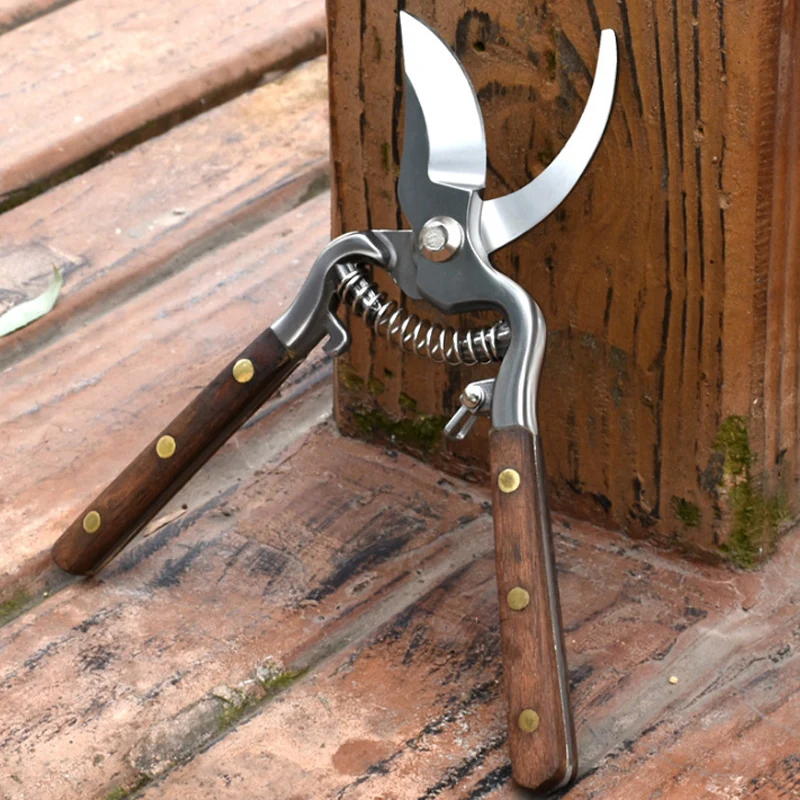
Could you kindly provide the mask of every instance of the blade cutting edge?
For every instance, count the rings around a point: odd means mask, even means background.
[[[483,206],[480,227],[482,241],[487,253],[497,250],[520,236],[543,220],[566,198],[587,167],[604,133],[612,105],[617,71],[617,46],[614,32],[609,29],[602,31],[597,66],[592,88],[583,113],[573,133],[557,156],[543,172],[523,188],[502,197],[486,201]]]

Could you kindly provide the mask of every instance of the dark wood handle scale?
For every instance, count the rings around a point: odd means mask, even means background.
[[[88,507],[59,538],[52,551],[53,559],[62,569],[75,574],[94,574],[132,539],[247,419],[272,395],[301,361],[286,349],[269,327],[233,360]]]
[[[540,791],[554,790],[573,778],[577,770],[575,737],[570,706],[558,591],[550,528],[542,450],[539,438],[523,427],[492,429],[490,436],[490,452],[493,488],[493,509],[504,677],[508,706],[508,735],[513,777],[520,785]]]

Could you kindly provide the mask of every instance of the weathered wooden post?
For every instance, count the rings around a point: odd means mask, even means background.
[[[800,303],[800,13],[792,0],[576,0],[414,3],[400,6],[428,21],[452,44],[475,84],[486,121],[489,158],[487,198],[522,186],[552,159],[572,131],[588,94],[601,26],[616,30],[621,54],[617,98],[608,131],[586,175],[556,214],[497,257],[496,266],[524,284],[543,310],[550,330],[539,407],[554,507],[637,536],[748,567],[770,551],[778,523],[798,511],[798,307]],[[394,227],[400,221],[395,189],[401,145],[402,74],[397,46],[397,6],[368,0],[329,0],[335,233],[361,227]],[[456,471],[481,477],[487,461],[486,425],[461,444],[444,443],[439,433],[466,382],[490,373],[431,365],[367,335],[358,335],[337,376],[337,418],[344,431],[386,439]],[[392,297],[396,288],[377,276]]]

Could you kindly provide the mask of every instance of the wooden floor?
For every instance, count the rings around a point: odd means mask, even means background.
[[[66,524],[232,356],[285,308],[329,234],[329,208],[324,8],[321,0],[137,2],[135,9],[105,0],[0,0],[0,209],[0,310],[43,291],[55,263],[66,276],[62,295],[51,315],[0,341],[0,793],[2,800],[161,798],[403,799],[524,797],[511,783],[506,747],[489,494],[392,450],[340,437],[331,422],[331,363],[319,354],[199,474],[126,553],[96,579],[74,580],[51,566],[47,550]],[[568,798],[800,798],[800,538],[791,535],[761,572],[745,575],[693,564],[584,524],[558,517],[555,528],[572,689],[579,731],[581,776]]]

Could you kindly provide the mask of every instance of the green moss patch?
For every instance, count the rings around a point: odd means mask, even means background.
[[[411,413],[415,413],[417,410],[417,401],[405,393],[401,392],[398,397],[398,403],[403,411]]]
[[[373,397],[382,394],[386,391],[386,386],[379,378],[372,377],[366,380],[359,375],[352,367],[343,362],[339,362],[338,370],[337,374],[340,385],[350,392],[357,393],[357,392],[366,393]]]
[[[301,670],[283,670],[267,663],[256,671],[256,680],[261,690],[257,695],[233,690],[229,696],[218,698],[225,703],[217,716],[217,732],[222,733],[231,728],[261,705],[286,689],[305,673]]]
[[[674,513],[686,527],[696,527],[700,524],[701,518],[701,510],[697,505],[679,497],[673,496],[671,503]]]
[[[749,473],[752,462],[752,452],[750,448],[747,421],[743,416],[731,416],[726,419],[720,427],[713,447],[725,457],[724,468],[726,475],[733,476],[741,476]]]
[[[27,594],[24,590],[20,589],[15,592],[9,599],[0,604],[0,626],[19,616],[25,610],[26,606],[31,598]]]
[[[250,695],[243,695],[241,701],[231,702],[225,701],[217,717],[217,732],[221,733],[231,728],[242,719],[246,713],[254,708],[260,703],[260,699]]]
[[[298,680],[305,674],[305,670],[283,670],[267,677],[260,677],[259,682],[264,693],[261,701],[269,699],[288,688],[293,683]]]
[[[367,381],[367,390],[370,395],[375,396],[382,394],[386,391],[386,387],[384,383],[378,379],[373,377]]]
[[[720,426],[713,448],[724,458],[722,479],[720,483],[721,496],[726,499],[731,519],[730,535],[719,548],[734,566],[744,569],[752,568],[774,549],[779,523],[787,517],[787,507],[784,499],[779,497],[765,497],[760,487],[756,486],[752,474],[753,453],[750,446],[747,420],[740,416],[730,416]]]
[[[105,800],[123,800],[141,789],[150,782],[149,778],[143,776],[133,784],[131,786],[125,787],[119,786],[106,795]]]
[[[357,374],[355,370],[341,360],[338,364],[337,375],[339,384],[349,391],[354,392],[364,391],[365,387],[365,381]]]
[[[429,455],[442,440],[443,430],[449,417],[419,413],[412,416],[396,419],[378,409],[368,410],[362,409],[353,411],[354,420],[360,432],[367,438],[381,437],[387,438],[403,447]]]

